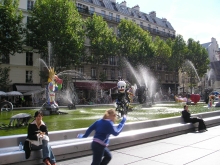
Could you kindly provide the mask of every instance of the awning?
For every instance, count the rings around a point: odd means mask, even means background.
[[[45,92],[45,88],[40,88],[42,89],[34,90],[30,91],[23,94],[24,96],[27,95],[34,95]]]
[[[106,90],[117,87],[117,83],[100,83],[100,84],[97,82],[75,82],[74,84],[76,88],[81,89],[95,90],[100,89]]]
[[[26,92],[30,91],[39,90],[41,89],[41,86],[37,85],[16,85],[16,87],[17,91],[22,92]]]
[[[114,83],[101,83],[100,85],[103,90],[107,90],[115,88],[117,88],[117,83],[116,82]]]

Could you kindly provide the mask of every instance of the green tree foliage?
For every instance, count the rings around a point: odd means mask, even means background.
[[[182,66],[185,61],[186,57],[185,59],[187,52],[187,47],[185,42],[182,36],[181,35],[177,35],[175,39],[176,40],[174,40],[169,39],[166,41],[169,46],[170,46],[172,51],[171,52],[171,56],[169,61],[169,65],[168,66],[170,70],[176,71],[180,69],[181,69]]]
[[[105,22],[101,16],[96,16],[98,15],[94,14],[93,17],[88,17],[85,24],[86,26],[86,35],[89,40],[89,42],[90,46],[88,47],[89,51],[90,54],[87,54],[85,60],[86,58],[86,61],[91,63],[94,64],[101,64],[107,60],[110,56],[114,56],[116,52],[115,53],[117,46],[117,42],[116,37],[113,32],[112,29],[109,28],[107,23]]]
[[[9,75],[10,67],[0,67],[0,90],[3,91],[8,91],[10,86],[9,84],[11,83],[11,80],[9,80]]]
[[[119,33],[118,37],[119,47],[119,51],[118,55],[127,58],[131,64],[135,66],[139,64],[138,63],[144,64],[148,64],[151,57],[153,57],[154,53],[154,46],[152,42],[152,39],[147,31],[144,31],[141,27],[137,26],[134,22],[126,20],[121,20],[120,24],[118,26]]]
[[[190,60],[193,64],[194,66],[197,70],[198,75],[201,76],[206,73],[206,72],[208,68],[209,59],[208,56],[208,52],[200,45],[199,41],[195,41],[191,38],[189,38],[187,44],[188,52],[186,58],[186,59]]]
[[[19,0],[0,0],[0,56],[3,61],[1,62],[5,63],[4,59],[5,60],[9,61],[9,54],[13,55],[17,52],[20,52],[22,49],[22,42],[23,38],[25,35],[25,31],[23,27],[22,21],[23,17],[22,12],[18,10]]]
[[[97,16],[95,13],[92,17],[88,17],[85,24],[86,26],[86,34],[87,38],[89,41],[88,53],[86,54],[84,59],[88,62],[93,63],[91,64],[96,64],[96,69],[98,77],[97,76],[98,80],[104,81],[106,77],[104,76],[103,75],[101,71],[99,74],[99,66],[107,61],[111,56],[115,56],[117,48],[117,42],[116,37],[113,32],[112,29],[109,28],[107,23],[103,19],[101,16]]]
[[[156,51],[155,52],[154,63],[160,66],[165,65],[167,65],[167,61],[168,63],[170,56],[171,58],[171,48],[165,41],[161,39],[157,36],[154,41],[155,49]]]
[[[62,67],[63,69],[67,69],[72,65],[76,65],[80,63],[81,56],[84,48],[84,38],[83,21],[78,12],[73,1],[65,0],[39,0],[35,2],[34,8],[30,12],[31,18],[28,24],[29,35],[33,42],[33,48],[38,50],[43,59],[48,56],[48,51],[47,42],[50,41],[52,45],[52,49],[51,64],[54,67]]]

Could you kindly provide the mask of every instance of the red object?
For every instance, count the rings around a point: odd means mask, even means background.
[[[190,98],[195,104],[200,100],[200,95],[198,94],[192,94],[191,93]]]

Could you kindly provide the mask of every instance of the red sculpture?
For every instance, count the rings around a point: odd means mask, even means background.
[[[200,97],[200,95],[198,94],[192,94],[191,93],[190,98],[192,101],[193,102],[196,104],[198,101],[199,103]]]

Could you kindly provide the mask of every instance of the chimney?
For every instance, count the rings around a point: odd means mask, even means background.
[[[116,3],[116,0],[110,0],[111,2]]]
[[[135,5],[137,6],[132,7],[132,9],[139,11],[140,11],[140,9],[139,5]]]
[[[165,24],[167,21],[167,19],[166,18],[162,18],[162,20]]]
[[[156,16],[156,12],[154,11],[150,12],[149,15],[153,18],[157,17]]]
[[[119,4],[126,7],[127,6],[127,2],[125,1],[124,1]]]

